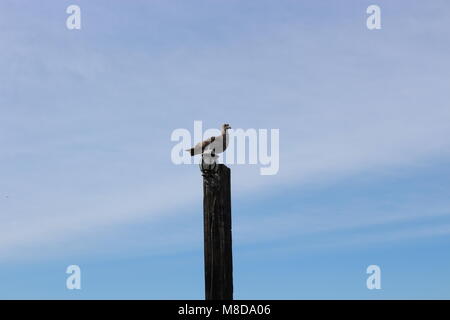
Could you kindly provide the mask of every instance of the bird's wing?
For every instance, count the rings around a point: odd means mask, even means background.
[[[212,137],[208,138],[208,139],[201,142],[197,144],[194,148],[197,149],[205,150],[205,148],[213,142],[215,141],[216,137]]]
[[[221,153],[225,151],[227,148],[229,143],[228,139],[229,141],[228,135],[224,134],[221,135],[216,137],[210,145],[208,145],[208,149],[214,149],[215,153]]]
[[[211,137],[199,143],[198,143],[192,148],[187,150],[188,152],[189,150],[192,156],[194,155],[203,153],[203,152],[211,143],[215,141],[216,137]]]

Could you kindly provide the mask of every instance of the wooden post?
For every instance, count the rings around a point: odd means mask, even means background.
[[[233,294],[232,263],[231,198],[230,169],[223,164],[205,165],[202,161],[201,168],[203,175],[203,185],[204,197],[203,201],[204,211],[204,252],[205,274],[205,300],[233,300]]]

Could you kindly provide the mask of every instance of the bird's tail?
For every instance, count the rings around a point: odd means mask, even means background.
[[[187,149],[184,151],[188,151],[192,157],[193,155],[194,157],[194,148],[190,148],[192,149]]]

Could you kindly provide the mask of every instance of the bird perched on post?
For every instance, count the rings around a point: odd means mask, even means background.
[[[185,150],[191,153],[189,154],[192,156],[199,154],[204,154],[206,153],[215,156],[215,154],[221,153],[225,151],[228,145],[229,141],[227,130],[232,128],[229,124],[223,124],[221,130],[221,136],[211,137],[197,144],[193,148]]]

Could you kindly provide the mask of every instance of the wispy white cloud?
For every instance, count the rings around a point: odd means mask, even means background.
[[[121,224],[162,221],[169,215],[189,215],[201,196],[199,172],[195,167],[174,167],[170,161],[170,134],[173,129],[192,126],[194,120],[203,119],[206,126],[216,126],[225,120],[235,127],[280,128],[281,146],[281,162],[279,176],[261,177],[255,167],[233,166],[233,190],[236,197],[288,185],[312,184],[397,166],[410,166],[436,158],[448,157],[450,149],[450,122],[449,95],[445,85],[450,71],[449,48],[440,40],[448,38],[447,21],[424,18],[419,29],[402,16],[389,30],[377,35],[357,28],[351,23],[332,27],[328,24],[311,26],[297,21],[271,22],[270,27],[259,29],[247,25],[244,31],[225,23],[231,30],[222,33],[227,41],[215,41],[213,32],[190,33],[190,42],[181,41],[176,37],[165,39],[167,46],[144,45],[136,41],[128,47],[121,45],[125,39],[103,40],[90,29],[82,29],[83,38],[58,31],[48,33],[44,43],[31,41],[35,33],[28,34],[20,25],[12,24],[8,42],[3,42],[0,63],[2,88],[0,130],[1,191],[12,195],[10,200],[1,202],[0,257],[25,256],[36,249],[50,247],[51,243],[67,241],[103,230],[107,233]],[[324,214],[323,220],[329,223],[327,228],[351,226],[356,222],[349,215],[339,222]],[[262,230],[282,220],[277,217],[260,224]],[[288,215],[281,217],[288,228],[298,217]],[[304,228],[313,228],[318,221],[305,218]],[[142,36],[158,31],[146,30],[135,31]],[[256,15],[252,18],[263,25],[264,18]],[[90,251],[94,244],[85,242],[85,249]],[[383,216],[378,223],[390,221],[389,216]],[[425,31],[436,38],[430,39],[422,36]],[[259,233],[249,230],[255,240]],[[414,218],[406,213],[402,218]],[[137,18],[146,18],[134,12]]]

